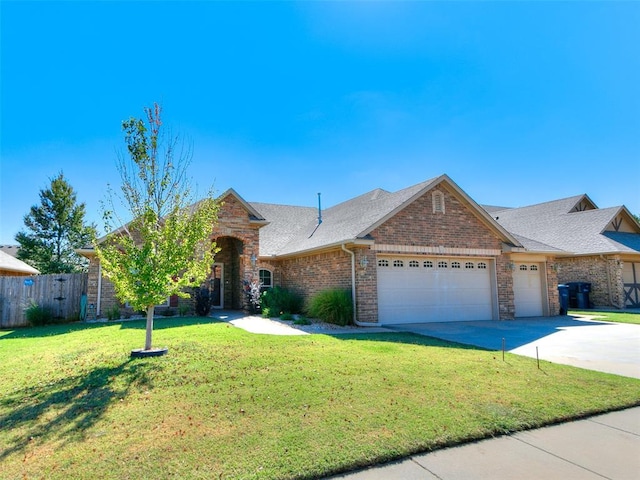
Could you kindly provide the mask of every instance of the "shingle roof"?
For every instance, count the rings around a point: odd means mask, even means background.
[[[556,253],[560,253],[563,251],[550,245],[525,237],[514,233],[512,233],[515,238],[519,241],[526,250],[532,252]]]
[[[297,207],[251,202],[250,205],[262,215],[270,224],[260,229],[260,256],[287,255],[303,252],[359,239],[366,240],[368,233],[402,208],[412,202],[414,198],[446,179],[453,187],[456,185],[444,175],[417,184],[395,192],[389,192],[379,188],[322,211],[322,223],[318,225],[318,210],[310,207]],[[496,229],[503,231],[483,210],[480,215],[486,215],[487,220],[495,225]],[[508,232],[502,232],[505,237],[510,238]]]
[[[318,226],[318,210],[311,207],[299,207],[251,202],[251,206],[271,223],[260,229],[260,254],[264,256],[284,255],[311,250],[364,237],[366,230],[389,214],[437,179],[432,179],[393,193],[380,189],[376,189],[322,211],[322,223]]]
[[[516,235],[549,245],[557,249],[578,255],[611,253],[620,252],[639,253],[640,249],[636,248],[640,240],[640,234],[630,233],[626,235],[610,232],[603,232],[624,207],[614,207],[570,212],[586,195],[579,195],[553,201],[530,206],[493,211],[492,215],[505,228]],[[624,238],[624,242],[618,240]]]

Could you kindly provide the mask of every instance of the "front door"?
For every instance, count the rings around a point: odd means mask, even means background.
[[[220,309],[224,307],[224,265],[221,263],[214,263],[212,269],[212,273],[210,278],[211,302],[211,306],[214,308]]]

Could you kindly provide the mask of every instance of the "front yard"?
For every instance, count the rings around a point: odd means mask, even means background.
[[[0,478],[131,478],[312,478],[465,441],[594,413],[640,404],[640,380],[556,365],[523,357],[476,349],[410,334],[315,335],[284,337],[251,334],[224,323],[198,318],[171,318],[156,321],[155,344],[171,349],[166,357],[130,360],[129,350],[143,346],[144,322],[59,326],[0,332]]]
[[[615,322],[619,323],[640,324],[640,314],[638,313],[626,311],[619,311],[599,310],[595,309],[593,310],[589,310],[577,311],[571,310],[568,315],[572,316],[587,317],[594,320],[601,321]]]

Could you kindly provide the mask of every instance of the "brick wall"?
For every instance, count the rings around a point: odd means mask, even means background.
[[[498,308],[499,320],[511,320],[515,318],[515,300],[513,286],[513,272],[509,267],[511,260],[510,256],[506,255],[501,255],[496,258],[495,264],[497,284]]]
[[[224,198],[219,211],[218,222],[212,233],[211,239],[227,249],[216,254],[214,262],[225,263],[225,308],[247,308],[245,296],[243,294],[243,280],[250,280],[258,277],[258,267],[253,267],[250,260],[252,254],[259,255],[259,248],[258,225],[251,222],[248,213],[240,201],[233,195],[229,195]],[[125,309],[115,296],[115,291],[112,283],[103,276],[101,284],[101,310],[98,315],[104,317],[107,311],[114,306],[119,307],[123,314],[131,313],[131,309]],[[93,256],[90,260],[88,275],[88,304],[94,304],[97,310],[99,263],[97,258]],[[178,304],[193,307],[193,301],[180,299]]]
[[[442,246],[457,248],[478,248],[501,249],[501,240],[493,233],[444,185],[440,185],[435,189],[444,193],[445,213],[433,213],[432,198],[432,191],[427,192],[370,233],[377,243],[412,245]]]
[[[559,293],[557,288],[558,282],[558,274],[557,269],[559,268],[554,257],[548,257],[546,265],[547,285],[547,294],[549,314],[551,316],[560,315]]]
[[[622,263],[618,255],[601,257],[597,256],[589,256],[557,259],[559,283],[578,282],[591,282],[591,291],[589,297],[590,302],[596,306],[611,306],[622,308],[624,301],[622,274]]]
[[[378,244],[429,246],[452,248],[502,250],[502,240],[470,211],[468,206],[461,201],[448,186],[441,184],[435,189],[427,192],[370,233]],[[507,267],[510,258],[504,254],[496,257],[496,273],[498,288],[498,311],[500,319],[513,319],[515,314],[512,273]],[[444,213],[434,213],[432,203],[434,190],[441,191],[444,195]]]
[[[377,282],[377,261],[376,254],[368,247],[355,249],[356,281],[356,295],[357,317],[358,321],[363,322],[373,323],[378,321],[378,305]],[[362,261],[365,256],[368,264],[363,266]]]
[[[351,257],[339,248],[331,251],[289,259],[280,260],[277,264],[279,273],[278,277],[279,285],[300,294],[306,302],[314,294],[320,291],[333,288],[351,289]]]

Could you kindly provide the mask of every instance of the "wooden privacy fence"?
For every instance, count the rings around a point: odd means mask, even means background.
[[[88,275],[84,273],[71,274],[39,275],[31,277],[0,277],[0,328],[10,328],[28,325],[24,309],[33,302],[42,307],[48,308],[56,318],[67,320],[79,320],[81,299],[87,288],[87,281]]]

